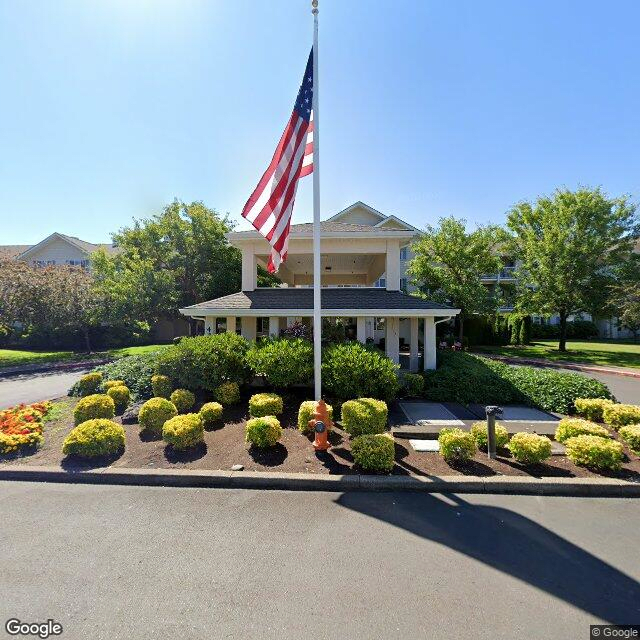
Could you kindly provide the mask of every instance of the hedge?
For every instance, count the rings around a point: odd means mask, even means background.
[[[166,421],[162,428],[162,434],[163,440],[177,450],[183,450],[191,448],[203,442],[204,434],[204,428],[203,421],[200,415],[192,413],[175,416]]]
[[[299,338],[264,338],[253,344],[247,352],[247,363],[256,375],[261,375],[270,386],[280,389],[289,387],[296,384],[309,384],[313,378],[313,344],[307,340]]]
[[[107,394],[114,402],[117,412],[123,412],[127,407],[130,401],[130,392],[128,388],[122,384],[118,385],[112,386],[107,389]]]
[[[282,429],[279,421],[274,415],[253,418],[247,421],[245,429],[245,441],[259,448],[267,448],[275,445],[282,435]]]
[[[640,423],[640,406],[624,404],[615,404],[604,407],[603,412],[603,419],[605,423],[616,429],[622,426],[631,424]]]
[[[154,374],[157,359],[159,351],[137,355],[125,356],[113,362],[98,367],[96,371],[102,373],[105,380],[121,380],[130,391],[132,399],[138,401],[150,398],[153,394],[151,381]]]
[[[344,403],[341,408],[342,425],[345,431],[349,433],[351,437],[367,434],[376,434],[384,432],[387,424],[388,412],[387,404],[383,401],[370,398],[358,398],[360,399],[350,400]]]
[[[627,443],[631,450],[640,455],[640,424],[636,424],[634,425],[630,425],[622,426],[619,431],[620,438]]]
[[[78,383],[79,394],[84,397],[90,395],[98,393],[103,380],[103,374],[97,371],[93,371],[82,376]]]
[[[473,434],[458,428],[442,428],[438,437],[439,452],[447,462],[458,462],[467,460],[473,457],[476,452],[476,442]]]
[[[176,416],[178,412],[174,404],[165,398],[152,398],[143,404],[140,410],[138,420],[141,428],[152,433],[161,434],[163,426],[166,421]]]
[[[106,455],[112,455],[122,450],[125,445],[125,432],[122,426],[108,419],[91,419],[83,422],[70,431],[63,443],[62,454],[89,458]]]
[[[596,422],[603,422],[603,411],[605,407],[613,404],[613,401],[609,399],[597,398],[577,398],[574,402],[577,414],[588,420]]]
[[[249,403],[249,411],[251,416],[255,418],[266,416],[273,416],[281,414],[283,411],[283,401],[281,397],[274,393],[259,393],[251,396]]]
[[[616,441],[592,435],[580,435],[566,440],[566,455],[573,462],[578,465],[587,467],[596,470],[606,470],[613,471],[618,470],[621,466],[623,458],[623,448],[622,444]]]
[[[610,437],[609,431],[605,427],[583,419],[577,418],[565,418],[560,420],[556,429],[555,436],[556,441],[563,443],[570,438],[580,435],[593,435],[607,438]]]
[[[105,394],[92,394],[81,398],[74,409],[74,422],[76,426],[88,420],[100,418],[109,419],[113,418],[115,414],[115,404],[112,398]]]
[[[169,399],[175,406],[178,412],[184,414],[188,412],[193,406],[196,400],[195,396],[191,391],[184,389],[175,389],[171,394]]]
[[[351,444],[351,452],[355,462],[363,471],[368,471],[388,473],[392,471],[394,465],[395,455],[395,449],[393,437],[389,434],[367,434],[355,437]]]
[[[550,457],[552,453],[551,442],[547,437],[533,433],[519,432],[512,436],[507,447],[516,461],[525,465],[530,465],[539,464]]]
[[[488,446],[488,427],[486,422],[474,422],[471,428],[471,432],[475,440],[478,447],[486,449]],[[503,425],[496,423],[495,428],[496,448],[504,448],[508,442],[509,438],[508,430]]]
[[[200,409],[199,414],[202,419],[205,428],[210,428],[221,419],[223,412],[223,406],[217,402],[207,402]]]

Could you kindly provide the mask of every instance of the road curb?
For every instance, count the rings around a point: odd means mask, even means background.
[[[18,481],[178,487],[234,488],[273,490],[322,491],[413,491],[431,493],[468,493],[592,497],[640,497],[640,483],[610,478],[537,478],[517,476],[467,477],[459,476],[382,476],[355,474],[351,475],[324,475],[301,473],[190,470],[174,469],[109,468],[84,471],[67,471],[58,467],[29,467],[25,465],[1,465],[0,470],[0,481]]]

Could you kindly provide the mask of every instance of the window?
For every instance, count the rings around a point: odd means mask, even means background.
[[[265,336],[269,334],[269,317],[257,317],[256,322],[257,334]]]
[[[46,263],[47,266],[52,266],[56,264],[56,261],[54,260],[47,260]]]
[[[380,278],[375,282],[374,287],[381,288],[385,288],[386,286],[386,278],[382,277],[384,278]]]
[[[406,277],[404,278],[400,278],[400,289],[404,292],[408,291],[407,290],[407,279]]]
[[[383,317],[376,317],[374,320],[374,329],[377,331],[384,331],[385,329],[385,318]]]
[[[400,250],[400,260],[407,260],[408,256],[408,247],[402,247]]]

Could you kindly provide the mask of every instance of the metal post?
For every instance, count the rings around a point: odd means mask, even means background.
[[[487,427],[488,441],[487,450],[489,459],[496,459],[496,445],[495,426],[496,416],[501,416],[503,411],[501,407],[495,406],[486,406],[485,408],[487,420]]]

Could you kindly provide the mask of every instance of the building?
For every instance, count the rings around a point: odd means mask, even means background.
[[[451,319],[459,310],[407,294],[401,290],[403,271],[408,255],[402,260],[401,255],[418,231],[414,228],[391,216],[386,216],[359,202],[321,223],[322,317],[332,319],[341,318],[347,327],[347,332],[362,343],[373,342],[383,347],[388,357],[408,370],[434,369],[436,365],[436,323]],[[313,224],[292,224],[289,242],[288,258],[278,273],[284,285],[277,288],[257,288],[257,265],[266,266],[270,249],[266,240],[256,230],[233,232],[227,235],[229,242],[242,252],[242,290],[237,293],[180,309],[182,315],[202,321],[207,334],[223,331],[240,331],[249,341],[263,335],[277,336],[284,327],[296,321],[311,323],[313,314]]]

